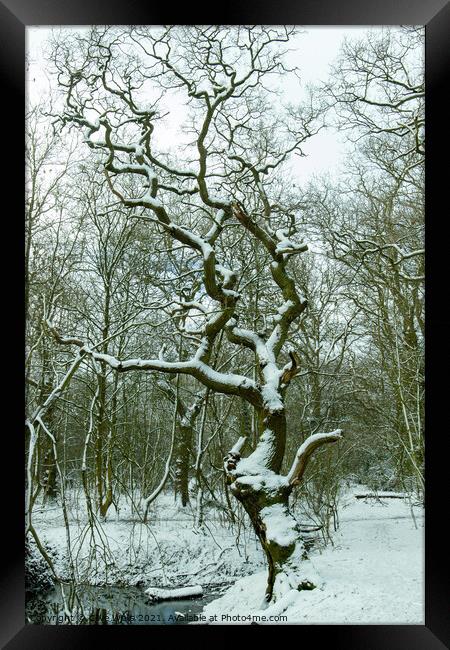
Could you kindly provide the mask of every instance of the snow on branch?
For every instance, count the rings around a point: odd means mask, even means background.
[[[245,443],[247,439],[246,437],[240,437],[230,451],[230,452],[235,453],[240,453],[240,452],[245,444]]]
[[[187,374],[192,376],[209,388],[221,393],[241,396],[255,406],[260,406],[262,402],[262,397],[260,389],[254,381],[248,377],[231,373],[220,373],[201,360],[202,348],[200,347],[195,356],[187,361],[170,362],[159,359],[143,359],[139,358],[122,361],[110,355],[97,352],[91,347],[83,343],[83,341],[74,337],[63,337],[51,323],[47,321],[47,327],[59,343],[66,344],[74,344],[80,347],[80,352],[94,359],[105,363],[118,372],[124,372],[136,370],[147,371],[157,371],[175,374]]]
[[[320,433],[309,436],[302,444],[299,448],[291,468],[287,476],[288,481],[290,485],[296,485],[300,483],[310,457],[315,450],[324,444],[333,443],[341,439],[342,439],[342,431],[339,429],[329,433]]]
[[[241,457],[241,451],[245,444],[247,439],[246,437],[240,437],[233,447],[228,452],[224,459],[224,466],[226,474],[228,474],[232,471],[236,469],[236,466]]]
[[[289,240],[280,240],[282,230],[276,236],[267,228],[255,221],[251,216],[247,214],[239,203],[235,202],[231,206],[234,217],[265,246],[273,260],[270,266],[271,275],[283,295],[284,302],[278,310],[275,326],[267,341],[267,350],[276,357],[281,350],[287,337],[291,323],[298,318],[307,306],[307,302],[299,295],[295,282],[288,272],[284,253],[302,252],[307,249],[306,243],[297,245]],[[282,244],[283,252],[278,248]]]
[[[84,354],[81,348],[77,354],[68,370],[64,376],[58,384],[52,391],[42,405],[38,407],[32,416],[26,421],[26,425],[30,428],[35,423],[41,424],[43,418],[54,401],[58,399],[70,382],[73,376],[80,365],[84,358]],[[74,339],[68,337],[67,341],[73,343]]]
[[[281,377],[281,384],[288,385],[293,378],[299,374],[300,370],[300,358],[298,354],[294,350],[290,350],[289,354],[291,362],[286,365],[283,369]]]
[[[281,229],[276,231],[275,235],[278,242],[276,245],[275,252],[278,254],[292,255],[308,251],[308,245],[303,242],[295,242],[288,238],[286,232]]]

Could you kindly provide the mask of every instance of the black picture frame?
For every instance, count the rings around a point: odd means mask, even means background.
[[[2,339],[5,359],[1,365],[8,376],[7,401],[11,424],[1,426],[9,447],[3,447],[0,468],[11,464],[11,476],[3,481],[3,543],[0,591],[0,643],[9,650],[28,648],[77,648],[99,637],[98,627],[25,625],[24,608],[23,491],[23,468],[24,448],[21,425],[24,409],[20,397],[14,409],[9,403],[9,396],[20,392],[24,376],[17,355],[23,343],[20,324],[23,312],[22,289],[23,230],[22,211],[18,197],[23,196],[24,88],[25,27],[35,25],[141,24],[176,24],[237,23],[322,25],[380,25],[417,24],[426,26],[426,118],[427,140],[426,185],[427,352],[426,375],[427,381],[426,424],[429,435],[426,451],[427,490],[426,494],[425,625],[303,625],[296,632],[276,625],[276,637],[287,632],[299,635],[295,643],[319,646],[328,642],[338,648],[431,650],[450,647],[450,629],[448,575],[448,544],[445,527],[448,504],[448,473],[445,449],[448,433],[444,426],[446,413],[448,384],[441,372],[448,371],[449,315],[443,311],[448,298],[447,278],[448,238],[442,233],[448,219],[449,149],[447,105],[444,99],[448,84],[450,28],[450,5],[444,0],[339,0],[306,0],[298,3],[294,0],[248,2],[241,6],[234,0],[224,7],[216,6],[215,11],[188,3],[169,13],[155,3],[120,2],[111,0],[78,0],[3,0],[0,4],[0,68],[2,77],[3,157],[7,169],[2,190],[3,199],[13,198],[11,209],[3,210],[3,242],[17,261],[9,262],[2,275],[8,339]],[[113,634],[114,647],[127,643],[155,643],[154,627],[150,635],[146,626],[123,629],[115,626],[102,634]],[[222,634],[220,626],[163,626],[164,634],[173,634],[167,630],[186,630],[185,644],[193,634]],[[229,644],[241,643],[228,625],[226,635]],[[14,333],[19,339],[14,346],[8,343]],[[15,182],[18,187],[13,193],[10,186]],[[7,225],[14,234],[5,235]]]

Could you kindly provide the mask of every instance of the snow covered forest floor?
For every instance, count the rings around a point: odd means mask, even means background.
[[[289,592],[277,603],[263,611],[259,611],[265,587],[266,571],[260,572],[254,576],[242,578],[221,598],[210,603],[204,610],[209,615],[226,612],[232,616],[239,615],[258,614],[265,617],[285,615],[288,623],[322,623],[337,624],[342,623],[419,624],[424,622],[424,523],[423,510],[413,506],[414,522],[409,504],[403,499],[388,499],[379,501],[374,499],[356,500],[350,491],[341,507],[340,527],[334,538],[334,547],[330,545],[321,552],[312,553],[311,557],[324,582],[322,588],[311,591]]]
[[[87,584],[137,586],[143,590],[150,586],[175,588],[200,584],[206,592],[222,590],[222,595],[207,605],[203,612],[209,617],[217,614],[217,622],[249,622],[247,615],[283,617],[277,621],[292,623],[341,623],[420,624],[424,622],[423,509],[405,499],[356,499],[355,494],[365,493],[360,487],[350,489],[340,501],[339,516],[340,527],[327,547],[319,545],[309,553],[325,584],[312,591],[290,592],[266,610],[260,611],[266,580],[266,568],[262,552],[251,531],[238,523],[233,529],[217,511],[210,512],[203,532],[192,531],[192,514],[174,506],[172,495],[161,495],[150,514],[148,524],[141,524],[124,504],[116,518],[113,510],[104,522],[92,531],[83,516],[83,502],[74,500],[69,510],[72,557],[79,581]],[[70,575],[63,516],[59,507],[37,508],[34,513],[34,523],[41,539],[51,551],[56,570],[62,577]]]

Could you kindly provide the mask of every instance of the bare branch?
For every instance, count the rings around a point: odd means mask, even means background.
[[[339,429],[329,433],[320,433],[309,436],[299,448],[292,466],[287,476],[290,486],[298,485],[301,481],[308,462],[313,452],[322,445],[335,442],[342,439],[342,431]]]

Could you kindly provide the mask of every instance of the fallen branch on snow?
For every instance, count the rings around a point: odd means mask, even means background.
[[[203,596],[203,588],[199,585],[175,589],[166,589],[151,587],[145,590],[146,595],[153,600],[157,601],[186,599]]]
[[[357,499],[363,499],[370,498],[381,499],[394,498],[403,499],[407,498],[407,495],[400,493],[370,493],[366,494],[356,494],[355,497]]]

